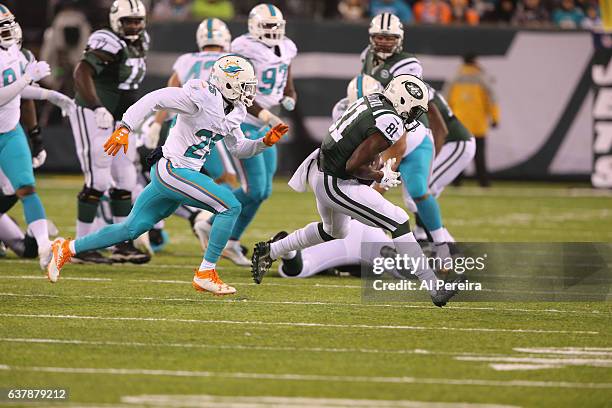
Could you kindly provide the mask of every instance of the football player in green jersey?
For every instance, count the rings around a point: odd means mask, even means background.
[[[145,59],[149,44],[149,37],[145,30],[146,9],[140,0],[115,0],[111,7],[109,16],[110,28],[96,31],[89,37],[83,57],[74,70],[77,110],[70,118],[78,156],[85,179],[83,189],[78,195],[77,239],[94,231],[94,218],[102,196],[107,189],[114,223],[123,221],[131,209],[131,192],[136,184],[137,173],[134,165],[135,149],[131,149],[127,155],[112,157],[104,154],[102,147],[113,130],[115,122],[138,98],[138,88],[145,74]],[[110,260],[95,251],[79,254],[78,261],[94,263],[127,262],[141,263],[149,260],[150,256],[135,249],[130,241],[115,246]]]
[[[412,259],[424,256],[410,229],[408,214],[401,208],[391,203],[369,185],[376,181],[385,189],[400,185],[399,174],[392,170],[393,160],[382,163],[379,159],[381,153],[400,139],[406,129],[410,130],[419,125],[414,121],[428,109],[428,90],[423,80],[411,75],[399,75],[389,82],[383,93],[375,93],[364,97],[351,104],[345,113],[332,124],[319,149],[315,150],[300,166],[288,184],[295,190],[303,193],[309,185],[315,194],[317,206],[322,222],[314,222],[285,236],[277,236],[275,240],[256,244],[252,259],[252,274],[255,282],[259,283],[276,258],[334,239],[344,239],[348,233],[350,220],[354,219],[371,226],[378,227],[390,232],[398,254]],[[422,287],[427,288],[435,305],[442,306],[457,292],[443,289],[436,289],[438,281],[434,273],[424,261],[412,272],[423,282]]]

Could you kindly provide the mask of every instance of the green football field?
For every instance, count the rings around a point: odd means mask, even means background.
[[[18,259],[11,254],[0,262],[0,388],[69,388],[69,400],[59,406],[186,407],[469,407],[612,407],[612,308],[609,302],[579,303],[499,303],[453,302],[441,310],[428,303],[366,303],[361,300],[360,280],[349,277],[320,276],[306,280],[288,280],[269,274],[261,285],[252,284],[249,271],[222,261],[218,269],[222,279],[238,288],[236,296],[219,298],[195,292],[189,283],[201,257],[198,243],[184,220],[172,216],[166,224],[172,243],[148,265],[66,266],[58,284],[49,284],[34,261]],[[586,184],[499,183],[486,190],[470,185],[446,189],[441,200],[445,223],[459,241],[553,242],[612,241],[612,194],[590,190]],[[279,181],[271,199],[264,205],[243,240],[248,246],[282,229],[292,230],[317,219],[312,194],[296,194]],[[81,177],[45,176],[37,181],[49,217],[55,221],[63,236],[74,236],[75,197],[82,185]],[[18,205],[11,214],[21,221],[21,209]],[[388,196],[400,204],[399,190]],[[16,406],[37,404],[12,402]]]

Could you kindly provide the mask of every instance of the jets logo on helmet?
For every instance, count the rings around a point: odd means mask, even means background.
[[[0,4],[0,47],[7,49],[13,45],[16,44],[20,45],[22,40],[22,31],[20,26],[15,20],[15,18],[11,11],[5,6],[2,4]]]
[[[138,40],[145,27],[146,10],[144,4],[139,0],[115,0],[110,9],[109,17],[111,28],[118,35],[130,41]],[[133,20],[132,24],[127,20]]]
[[[279,45],[285,36],[285,25],[286,23],[280,10],[272,4],[259,4],[250,11],[248,19],[248,26],[249,34],[270,47]]]
[[[238,55],[227,55],[218,59],[213,66],[211,72],[209,82],[217,88],[225,98],[233,102],[240,102],[247,106],[251,106],[255,97],[257,82],[254,69],[251,63],[246,59]]]
[[[199,26],[196,33],[196,40],[200,50],[207,46],[216,46],[220,47],[225,51],[229,50],[231,41],[231,34],[226,24],[222,20],[215,18],[210,18],[202,21]]]
[[[406,81],[404,84],[410,95],[417,99],[423,99],[423,93],[422,91],[416,83]]]
[[[385,59],[396,53],[399,53],[402,49],[404,32],[402,23],[398,17],[390,13],[383,13],[374,17],[371,21],[369,29],[370,43],[373,50],[378,58]]]
[[[384,88],[382,86],[377,80],[370,76],[364,74],[360,74],[351,80],[347,88],[347,98],[349,103],[355,102],[356,100],[373,93],[382,92]]]
[[[416,121],[421,114],[428,111],[428,104],[429,98],[427,86],[424,81],[415,76],[405,74],[397,76],[391,80],[383,92],[383,95],[388,99],[395,109],[406,125]],[[419,124],[417,123],[407,130],[411,130]]]

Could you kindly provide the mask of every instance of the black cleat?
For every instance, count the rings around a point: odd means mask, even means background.
[[[135,248],[132,241],[127,241],[122,243],[116,244],[112,252],[110,259],[114,262],[128,262],[136,264],[143,264],[149,262],[151,258],[148,254],[142,252]]]
[[[280,240],[288,236],[289,234],[285,231],[279,231],[268,241],[266,242],[271,243],[272,243]]]
[[[270,256],[270,242],[260,242],[255,245],[253,252],[251,267],[251,272],[253,279],[256,284],[260,284],[265,274],[270,268],[273,262],[272,258]]]
[[[98,251],[86,251],[73,256],[71,259],[71,263],[80,264],[111,264],[114,262],[108,258],[103,255]]]
[[[452,297],[458,293],[458,289],[449,290],[443,289],[437,290],[436,295],[431,296],[433,304],[439,307],[443,307]],[[460,283],[466,280],[466,276],[460,275],[449,283],[453,284]]]

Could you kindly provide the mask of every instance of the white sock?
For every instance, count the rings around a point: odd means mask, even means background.
[[[19,227],[9,216],[5,214],[0,214],[0,241],[4,242],[8,247],[14,250],[14,246],[21,244],[25,236]]]
[[[392,239],[398,254],[403,257],[405,255],[412,259],[418,260],[420,257],[421,261],[418,261],[418,268],[414,271],[414,275],[422,282],[427,282],[427,286],[431,295],[435,295],[436,289],[437,278],[434,272],[426,263],[426,258],[421,248],[417,242],[412,232],[408,233]]]
[[[199,271],[214,269],[216,268],[216,263],[212,263],[207,261],[204,258],[200,266]]]
[[[413,232],[416,239],[421,240],[427,240],[428,238],[426,233],[424,229],[421,227],[415,224]]]
[[[445,233],[446,237],[446,242],[448,242],[453,243],[457,241],[454,238],[446,228],[444,228]]]
[[[70,250],[72,255],[76,255],[75,242],[76,241],[72,240],[69,243],[69,250]]]
[[[163,229],[165,224],[164,221],[165,220],[162,220],[158,222],[154,225],[154,229]]]
[[[297,250],[293,250],[281,256],[282,259],[289,260],[295,258],[297,254]]]
[[[28,230],[34,237],[37,243],[39,249],[49,247],[50,243],[48,231],[48,225],[46,219],[39,219],[34,221],[28,225]]]
[[[433,231],[430,231],[433,241],[437,243],[446,242],[446,234],[445,229],[442,227],[438,229]]]
[[[293,232],[284,238],[271,244],[271,250],[270,255],[272,259],[276,259],[281,256],[293,250],[303,249],[325,242],[318,232],[318,222],[313,222],[304,227]]]
[[[76,239],[81,238],[93,232],[95,226],[95,222],[90,223],[86,223],[79,220],[77,220],[76,233]]]

